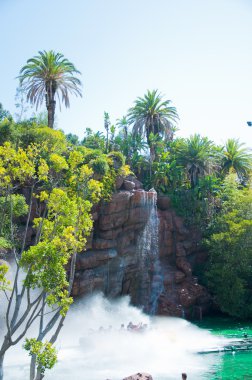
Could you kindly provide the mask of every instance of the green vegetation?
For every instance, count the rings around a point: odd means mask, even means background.
[[[174,206],[188,224],[201,230],[204,242],[209,251],[209,261],[202,275],[222,311],[237,317],[248,318],[252,316],[252,196],[250,182],[252,163],[252,154],[237,140],[228,140],[225,146],[217,146],[207,138],[196,134],[187,138],[174,138],[178,117],[176,108],[170,106],[170,100],[163,100],[157,90],[149,91],[142,97],[137,98],[132,108],[115,125],[111,124],[109,113],[104,112],[104,132],[93,132],[90,128],[86,129],[82,140],[74,134],[65,135],[62,131],[53,129],[56,91],[62,92],[64,105],[69,106],[69,93],[80,95],[80,81],[72,75],[78,72],[73,65],[61,55],[51,52],[40,52],[38,56],[29,60],[20,73],[21,88],[29,102],[40,105],[45,99],[48,113],[48,127],[41,116],[24,119],[19,115],[16,122],[0,103],[0,208],[2,216],[0,224],[0,249],[15,259],[16,271],[13,285],[7,278],[8,267],[4,261],[0,263],[0,289],[6,297],[8,306],[5,311],[6,331],[0,350],[0,380],[3,379],[3,362],[6,351],[23,338],[34,321],[39,321],[35,338],[26,340],[25,347],[31,357],[31,379],[41,380],[46,369],[50,368],[56,363],[56,353],[53,346],[63,325],[68,309],[73,301],[71,295],[75,271],[76,254],[85,251],[86,240],[92,229],[92,207],[102,200],[107,201],[115,190],[115,181],[118,176],[126,177],[133,174],[143,183],[145,189],[155,188],[157,192],[170,196]],[[25,273],[24,281],[18,286],[21,269]],[[29,237],[28,230],[33,227],[33,236]]]
[[[222,205],[221,211],[217,215],[212,226],[212,230],[207,241],[210,254],[209,266],[207,274],[208,284],[216,298],[217,303],[223,312],[227,312],[230,315],[243,318],[251,318],[252,312],[252,190],[247,188],[239,188],[236,178],[233,173],[224,180],[224,185],[219,194],[219,199]]]
[[[38,107],[45,101],[48,114],[48,126],[53,129],[56,102],[55,97],[57,94],[59,102],[61,93],[62,101],[66,107],[69,107],[69,93],[81,96],[80,87],[81,83],[79,79],[73,76],[74,73],[80,74],[80,73],[71,62],[67,60],[64,56],[51,50],[52,51],[39,51],[39,55],[28,60],[26,65],[21,68],[19,77],[21,88],[27,93],[27,100]]]
[[[164,138],[166,140],[171,140],[173,136],[174,128],[174,124],[178,118],[177,112],[175,107],[170,107],[170,100],[162,101],[162,97],[156,89],[152,91],[147,91],[143,98],[139,97],[135,102],[135,106],[129,109],[128,116],[129,124],[133,124],[133,135],[146,136],[147,142],[149,146],[151,159],[154,160],[155,158],[155,149],[152,142],[151,138],[151,134],[160,138]]]
[[[29,349],[31,356],[31,378],[42,379],[45,370],[55,363],[55,352],[50,347],[57,339],[72,300],[71,293],[75,270],[76,255],[85,249],[86,239],[92,228],[91,207],[102,198],[108,200],[114,189],[114,183],[117,175],[128,174],[127,166],[123,165],[124,159],[120,152],[111,152],[110,156],[98,150],[92,150],[83,146],[73,145],[69,142],[63,132],[38,124],[34,120],[17,123],[5,118],[0,124],[0,130],[7,126],[8,133],[2,137],[2,145],[0,145],[0,207],[2,216],[0,226],[0,239],[1,249],[15,259],[16,271],[14,282],[11,286],[6,276],[8,267],[3,261],[0,265],[0,288],[6,296],[9,305],[5,312],[6,332],[0,348],[0,371],[2,380],[2,364],[6,351],[23,338],[34,321],[39,320],[39,329],[36,337]],[[28,239],[28,229],[32,222],[34,234],[32,242]],[[18,280],[21,270],[26,273],[22,284],[18,286]],[[31,217],[34,206],[37,210],[35,216]],[[44,319],[49,312],[50,318]],[[49,347],[44,339],[48,340]]]

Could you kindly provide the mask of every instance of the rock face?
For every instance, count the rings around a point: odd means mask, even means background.
[[[204,287],[198,284],[197,278],[193,276],[193,270],[195,265],[205,260],[205,253],[200,250],[197,243],[200,237],[198,233],[185,227],[182,219],[171,208],[171,203],[168,197],[161,197],[157,199],[158,211],[153,213],[155,193],[132,189],[119,191],[113,195],[110,202],[99,206],[94,212],[94,230],[87,247],[87,251],[79,254],[77,259],[76,274],[73,290],[73,295],[78,296],[102,290],[106,296],[113,297],[129,294],[133,304],[144,307],[145,311],[152,313],[190,318],[198,318],[209,309],[211,302],[209,295]],[[149,224],[155,214],[158,219],[157,229],[155,232],[155,224]],[[123,182],[122,187],[130,189],[134,185]],[[154,244],[158,244],[157,253],[154,254]],[[151,240],[149,235],[153,235]]]

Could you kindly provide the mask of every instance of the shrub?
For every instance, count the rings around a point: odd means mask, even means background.
[[[117,170],[121,168],[125,163],[125,158],[121,152],[117,152],[113,151],[106,156],[111,159],[113,164],[112,164],[115,170]]]
[[[100,157],[101,157],[102,154],[101,151],[97,150],[89,150],[88,148],[87,153],[86,151],[84,155],[84,159],[83,163],[85,164],[89,164],[91,160],[94,160]]]
[[[106,158],[102,157],[97,157],[89,162],[89,166],[93,169],[94,173],[98,174],[103,176],[107,174],[109,170],[109,166],[107,161]]]

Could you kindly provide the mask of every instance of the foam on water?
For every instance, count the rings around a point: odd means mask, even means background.
[[[189,322],[178,318],[170,318],[150,317],[143,314],[141,310],[130,305],[128,296],[121,298],[116,301],[109,301],[101,295],[96,295],[77,302],[71,309],[66,320],[65,325],[57,342],[58,356],[59,361],[54,369],[47,371],[45,379],[52,380],[73,380],[77,379],[100,380],[110,379],[117,380],[134,373],[141,371],[152,373],[154,380],[180,379],[182,372],[187,372],[189,379],[202,379],[202,374],[207,372],[212,365],[214,359],[210,356],[197,354],[197,352],[209,348],[223,345],[223,339],[214,336],[206,330],[202,330]],[[29,367],[24,362],[28,364],[29,360],[27,353],[20,349],[17,356],[16,350],[9,351],[6,360],[6,379],[13,380],[28,378]],[[130,321],[134,324],[143,323],[148,324],[148,329],[144,332],[132,332],[120,329],[121,324],[127,326]],[[99,332],[101,325],[104,330]]]

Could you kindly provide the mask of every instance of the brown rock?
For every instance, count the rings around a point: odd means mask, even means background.
[[[176,260],[176,264],[177,268],[181,270],[185,275],[190,276],[191,276],[192,272],[191,266],[189,262],[183,257],[178,257]]]
[[[131,191],[135,189],[135,183],[131,181],[125,180],[123,182],[123,188],[128,191]]]
[[[125,209],[124,211],[119,212],[110,214],[102,215],[100,217],[99,222],[99,226],[101,230],[105,231],[113,229],[116,229],[124,225],[127,220],[128,220],[128,216],[129,210]]]
[[[186,277],[184,273],[180,271],[176,271],[175,274],[175,283],[177,284],[183,282],[183,281],[185,278]]]
[[[150,211],[148,208],[144,208],[138,207],[139,208],[134,208],[129,210],[129,217],[127,221],[127,224],[137,224],[141,222],[146,222],[148,219]]]
[[[122,230],[121,226],[120,228],[108,230],[106,231],[102,231],[100,230],[98,235],[99,235],[100,238],[108,240],[115,240],[122,231]]]
[[[94,239],[92,245],[93,249],[97,250],[101,250],[105,249],[114,248],[117,246],[117,242],[115,240],[99,239]]]
[[[103,264],[110,259],[114,259],[117,255],[117,251],[114,249],[108,249],[106,250],[97,250],[87,251],[83,253],[77,255],[76,264],[76,270],[83,269],[87,269],[94,268],[98,266]]]
[[[166,210],[170,209],[171,205],[171,201],[169,197],[168,196],[164,196],[160,195],[157,198],[157,207],[161,210]]]
[[[183,245],[183,243],[179,242],[176,245],[176,256],[181,257],[186,256],[186,253],[185,249]]]
[[[180,292],[180,302],[183,307],[189,307],[195,304],[196,299],[195,295],[190,292],[189,291],[187,288],[182,288]]]
[[[120,191],[120,192],[113,194],[109,203],[104,203],[101,209],[101,214],[104,215],[115,213],[119,212],[124,211],[129,208],[130,204],[130,199],[132,195],[130,192],[126,191]]]
[[[115,185],[115,186],[117,190],[121,188],[123,184],[124,180],[125,179],[121,176],[119,176],[116,178]]]
[[[132,208],[137,207],[144,207],[145,205],[145,201],[146,197],[145,196],[146,192],[143,190],[136,190],[132,193],[131,200],[131,205],[130,205]]]
[[[142,182],[140,182],[134,175],[130,175],[125,178],[125,179],[129,181],[134,182],[135,186],[135,188],[136,190],[141,189],[143,189],[143,185]]]

